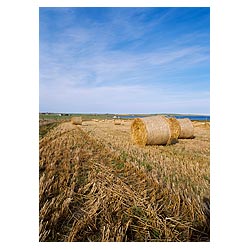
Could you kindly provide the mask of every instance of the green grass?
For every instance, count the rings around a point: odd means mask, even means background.
[[[70,120],[72,116],[81,116],[83,120],[100,119],[112,119],[114,115],[115,114],[69,114],[67,115],[63,114],[60,116],[57,114],[41,114],[40,112],[39,117],[40,121],[41,120],[45,119],[46,120],[54,119],[52,120],[66,120],[64,119]]]
[[[107,114],[96,114],[72,113],[68,113],[68,115],[61,113],[61,116],[60,116],[56,113],[41,114],[40,112],[39,117],[39,119],[46,119],[62,120],[69,119],[69,121],[72,116],[81,116],[83,120],[100,119],[100,120],[105,119],[113,119],[113,116],[117,115],[121,118],[124,119],[128,119],[123,117],[126,116],[133,116],[134,118],[142,116],[147,116],[162,115],[167,116],[165,115],[171,116],[184,115],[182,114],[169,114],[165,113],[153,114]],[[190,115],[199,117],[201,115],[190,114]]]

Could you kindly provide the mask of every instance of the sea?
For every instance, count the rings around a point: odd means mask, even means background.
[[[166,117],[174,117],[178,119],[188,118],[193,121],[209,121],[210,123],[210,115],[170,115],[166,115]],[[120,116],[120,118],[126,119],[141,118],[146,117],[148,116],[138,115],[129,115],[125,116]]]

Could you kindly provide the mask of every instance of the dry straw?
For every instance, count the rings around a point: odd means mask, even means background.
[[[176,143],[178,141],[178,137],[180,132],[180,129],[179,124],[175,118],[167,118],[163,116],[154,116],[150,117],[142,118],[137,118],[132,122],[131,127],[131,134],[132,140],[133,142],[142,146],[149,145],[163,145]]]
[[[79,116],[75,116],[77,117],[72,117],[71,119],[71,123],[75,125],[81,125],[82,123],[82,118]]]
[[[177,119],[178,123],[179,121],[180,129],[180,133],[179,138],[181,139],[185,139],[194,138],[194,128],[191,120],[187,118],[183,118],[185,119]]]

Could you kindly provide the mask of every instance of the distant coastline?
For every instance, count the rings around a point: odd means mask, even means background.
[[[189,118],[190,120],[197,121],[210,121],[210,115],[204,115],[182,114],[159,114],[168,117],[174,117],[178,119]],[[155,115],[157,114],[143,115],[135,115],[131,114],[133,115],[120,115],[120,118],[127,119],[135,118],[139,118]]]

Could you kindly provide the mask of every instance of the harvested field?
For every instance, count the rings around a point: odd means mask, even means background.
[[[180,139],[177,144],[165,146],[150,146],[140,147],[132,143],[130,132],[131,121],[122,122],[120,126],[116,126],[112,120],[106,120],[102,122],[84,121],[84,125],[74,125],[69,122],[61,123],[46,133],[44,137],[40,139],[40,158],[39,163],[40,187],[39,194],[40,220],[39,237],[40,241],[156,241],[209,241],[209,199],[203,197],[209,197],[210,183],[209,167],[210,163],[210,123],[193,122],[195,139]]]

